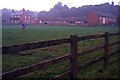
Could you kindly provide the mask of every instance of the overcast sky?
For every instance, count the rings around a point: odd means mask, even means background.
[[[99,4],[103,3],[108,2],[111,4],[112,1],[114,1],[115,5],[118,5],[119,0],[0,0],[0,9],[5,8],[11,9],[20,10],[23,8],[25,8],[27,11],[29,8],[30,12],[31,10],[34,11],[44,11],[42,10],[48,11],[57,3],[60,1],[64,6],[66,4],[69,8],[74,7],[79,7],[85,5],[89,5],[93,4],[91,5]]]

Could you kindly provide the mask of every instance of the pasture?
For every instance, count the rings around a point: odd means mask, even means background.
[[[87,27],[71,26],[45,26],[33,25],[29,25],[25,28],[27,29],[23,29],[22,30],[21,25],[3,25],[2,28],[3,38],[2,36],[3,44],[2,43],[3,47],[5,45],[9,45],[18,44],[31,42],[38,41],[42,41],[46,40],[57,39],[66,38],[73,34],[80,35],[78,36],[92,34],[97,34],[107,32],[118,32],[118,27],[112,27],[114,26],[110,27],[109,26],[107,27],[103,26],[97,27]]]
[[[81,36],[82,35],[97,34],[107,32],[118,32],[118,27],[112,26],[108,26],[88,27],[70,26],[45,26],[33,25],[29,25],[24,29],[22,29],[20,25],[3,25],[2,28],[2,40],[3,46],[10,45],[21,44],[25,43],[29,43],[38,41],[51,40],[56,39],[60,39],[67,38],[74,34]],[[25,66],[42,61],[64,55],[64,54],[68,54],[70,53],[69,44],[65,44],[63,45],[53,46],[51,47],[39,49],[31,50],[22,52],[15,54],[9,54],[3,55],[3,72],[5,72],[20,68],[21,67]],[[112,66],[108,66],[108,70],[106,70],[106,73],[102,74],[97,74],[96,72],[102,64],[101,63],[103,62],[98,62],[98,63],[88,68],[83,70],[79,70],[78,77],[82,77],[86,78],[90,77],[117,77],[117,67],[116,65],[111,67]],[[54,76],[63,72],[70,66],[69,61],[66,61],[49,68],[45,68],[42,70],[36,71],[30,74],[21,77],[26,77],[26,78],[30,77],[34,78],[35,76],[36,78],[43,77],[50,78]],[[79,42],[78,47],[79,51],[82,50],[84,50],[88,48],[102,44],[103,44],[103,40],[102,39],[98,39],[96,40],[87,40],[83,42]],[[98,56],[102,56],[103,50],[99,50],[97,51],[92,53],[78,58],[80,64],[81,64],[89,60]],[[111,42],[117,41],[118,39],[118,37],[111,37]],[[119,47],[117,46],[113,46],[115,47],[111,47],[110,50],[115,50]],[[111,58],[111,61],[117,58],[116,57],[116,56]],[[24,54],[29,54],[24,56],[23,56]],[[114,73],[112,72],[113,70],[114,72]]]

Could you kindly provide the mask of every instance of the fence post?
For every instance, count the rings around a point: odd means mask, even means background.
[[[104,50],[104,70],[109,62],[108,60],[109,50],[109,33],[107,32],[105,32],[105,37]]]
[[[70,37],[70,41],[71,51],[70,62],[71,66],[70,71],[70,80],[75,80],[77,77],[77,61],[78,49],[78,45],[77,44],[78,40],[78,36],[76,35],[71,35]]]

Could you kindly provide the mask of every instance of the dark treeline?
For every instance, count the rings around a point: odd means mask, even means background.
[[[72,7],[70,8],[66,5],[62,5],[62,3],[60,2],[58,3],[54,6],[54,7],[49,10],[51,11],[40,11],[38,15],[39,16],[47,16],[51,17],[49,16],[54,17],[77,17],[86,16],[92,11],[99,11],[107,13],[110,13],[113,14],[117,19],[118,15],[118,8],[119,6],[118,5],[114,5],[113,1],[111,4],[107,3],[102,4],[98,5],[86,5],[81,7],[75,8],[77,7]]]

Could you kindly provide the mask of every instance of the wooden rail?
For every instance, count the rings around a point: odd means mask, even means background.
[[[3,54],[7,54],[12,53],[10,54],[15,53],[16,53],[20,51],[31,50],[31,49],[44,48],[45,47],[58,45],[63,44],[70,43],[70,38],[65,38],[67,39],[60,39],[47,41],[39,42],[29,43],[17,45],[10,46],[6,46],[2,47],[2,54],[5,55]],[[95,35],[90,35],[78,37],[78,41],[80,41],[92,39],[104,37],[104,34],[99,34]]]
[[[58,63],[68,60],[70,60],[71,65],[69,70],[66,71],[66,72],[55,77],[53,79],[59,78],[67,76],[70,76],[70,79],[72,80],[76,78],[77,76],[77,70],[78,68],[82,69],[82,68],[90,66],[90,65],[102,60],[104,61],[104,70],[109,63],[108,58],[109,60],[109,56],[111,56],[115,54],[120,52],[120,49],[116,50],[118,51],[113,52],[109,52],[109,47],[115,45],[120,44],[120,41],[112,43],[109,43],[109,37],[112,36],[120,35],[120,33],[111,33],[105,32],[105,34],[88,35],[86,36],[77,37],[77,35],[73,35],[69,38],[63,39],[54,40],[39,42],[23,44],[10,46],[6,46],[2,47],[2,52],[3,56],[5,54],[12,53],[16,53],[20,51],[31,50],[31,49],[42,48],[50,46],[53,46],[63,44],[70,43],[71,45],[71,54],[64,55],[60,57],[55,58],[50,60],[48,60],[35,64],[25,67],[15,70],[4,73],[1,75],[3,79],[8,78],[14,78],[30,73],[39,69],[41,69],[45,67],[51,66]],[[77,45],[78,41],[80,41],[92,39],[96,39],[97,38],[103,38],[105,41],[104,45],[98,46],[85,50],[78,52]],[[104,49],[104,56],[96,58],[92,60],[85,63],[86,64],[77,65],[78,61],[77,63],[77,58],[78,56],[82,56],[100,49]]]
[[[2,51],[3,55],[5,54],[12,53],[16,53],[20,51],[30,50],[33,49],[42,48],[50,46],[53,46],[61,44],[69,43],[70,41],[70,40],[68,37],[67,39],[63,39],[53,40],[40,42],[30,43],[23,44],[10,46],[6,46],[2,47],[2,49],[3,53]]]
[[[66,55],[63,55],[65,56],[54,58],[56,59],[46,60],[46,61],[35,64],[34,64],[30,66],[25,67],[15,70],[8,72],[7,72],[3,74],[3,78],[11,78],[15,77],[13,78],[17,77],[30,73],[39,69],[39,70],[45,67],[49,67],[60,62],[68,60],[70,58],[70,54]]]

